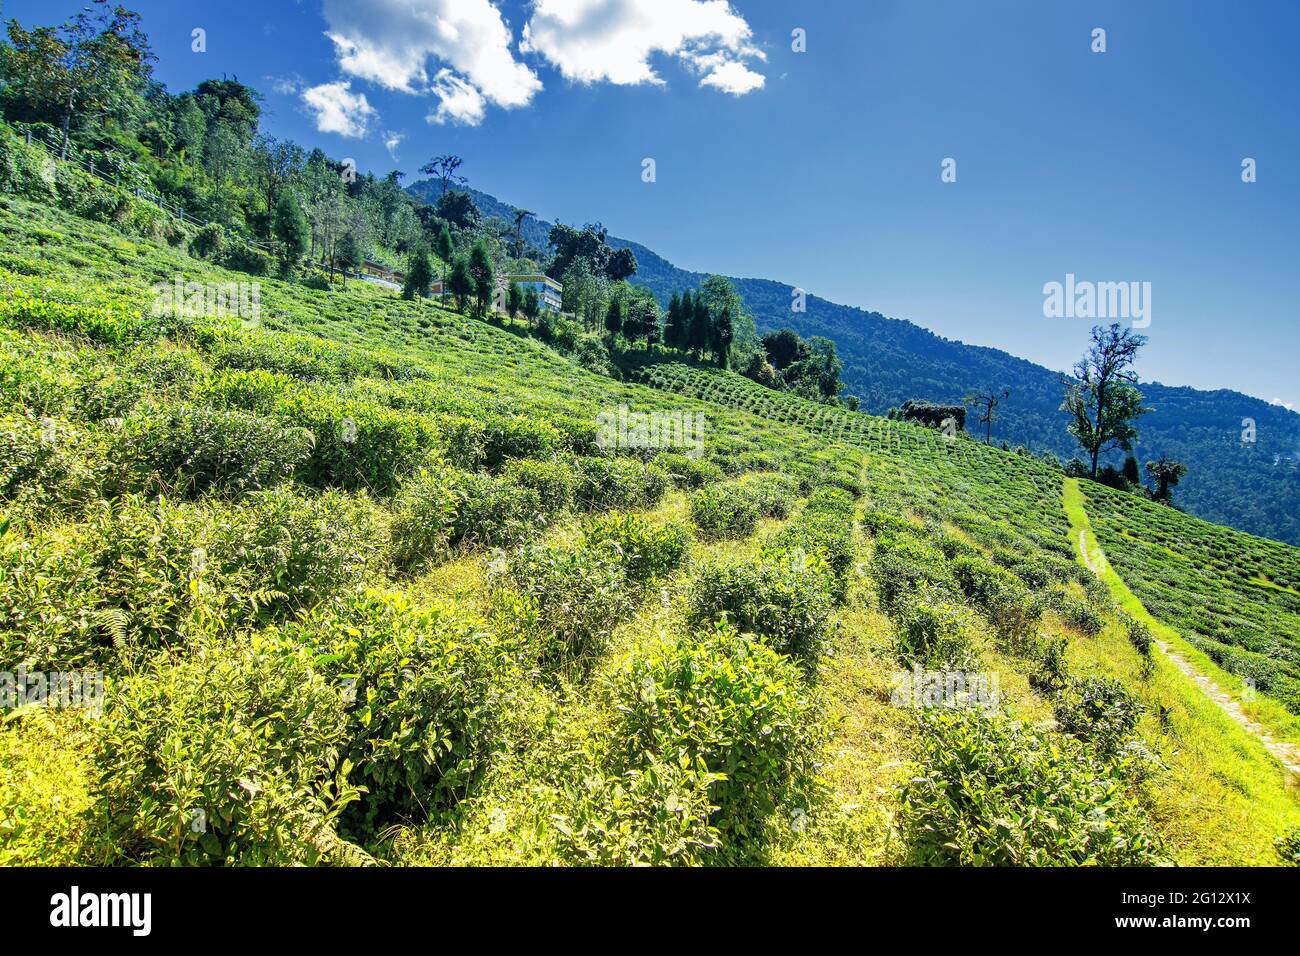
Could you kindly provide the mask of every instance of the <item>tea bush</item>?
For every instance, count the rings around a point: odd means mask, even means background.
[[[542,461],[531,459],[514,459],[506,462],[502,472],[503,477],[517,487],[530,489],[537,494],[542,513],[549,516],[554,516],[571,508],[574,502],[575,482],[572,463],[564,460]]]
[[[737,486],[724,484],[702,488],[689,496],[690,516],[703,537],[710,539],[743,538],[753,534],[760,516],[759,509],[751,496]]]
[[[276,865],[319,862],[321,854],[312,838],[355,793],[336,785],[339,752],[346,739],[342,696],[312,667],[313,649],[265,636],[195,646],[189,657],[160,656],[138,673],[124,679],[111,696],[100,748],[111,836],[121,862],[146,863]]]
[[[718,807],[714,820],[725,849],[741,853],[761,838],[766,820],[779,808],[811,809],[822,789],[817,764],[822,744],[815,705],[804,691],[799,670],[778,653],[722,624],[650,653],[632,658],[609,682],[609,691],[618,713],[608,736],[618,753],[614,766],[635,769],[658,763],[703,767],[707,772],[723,775],[710,786],[711,802]]]
[[[709,562],[700,568],[690,587],[690,618],[693,626],[707,626],[723,617],[742,632],[755,634],[766,641],[775,649],[796,659],[809,671],[814,670],[830,636],[833,602],[829,568],[819,558],[786,554],[766,554],[758,560],[726,560]]]
[[[344,812],[345,831],[369,838],[384,824],[398,819],[418,820],[463,798],[480,778],[503,741],[503,723],[512,703],[512,685],[519,680],[511,652],[485,623],[440,604],[417,608],[400,596],[369,591],[324,607],[284,630],[284,638],[323,655],[320,665],[336,689],[343,686],[347,733],[341,750],[351,765],[350,781],[365,793]]]
[[[307,430],[243,412],[205,407],[178,407],[135,416],[129,419],[115,440],[119,455],[133,475],[128,485],[139,490],[159,483],[172,492],[192,496],[210,493],[227,494],[272,487],[290,478],[312,453],[313,437]]]
[[[577,479],[575,490],[575,500],[578,506],[590,511],[651,508],[662,499],[670,483],[667,473],[657,466],[625,458],[584,458],[576,459]]]
[[[1138,699],[1113,678],[1090,677],[1080,680],[1071,680],[1058,696],[1055,706],[1056,718],[1062,730],[1091,745],[1104,757],[1113,757],[1135,737],[1137,726],[1145,708]]]
[[[908,666],[918,665],[924,668],[947,670],[971,670],[978,661],[978,654],[970,639],[966,611],[958,606],[942,600],[931,601],[923,594],[910,599],[902,613],[895,632],[897,653],[901,662]]]
[[[1041,604],[1015,575],[980,558],[974,557],[961,557],[952,562],[953,575],[962,591],[975,607],[985,614],[1003,639],[1014,649],[1024,647],[1031,639],[1042,612]]]
[[[917,762],[922,770],[902,787],[900,821],[910,851],[909,862],[927,865],[991,866],[1059,866],[1072,865],[1143,866],[1163,863],[1163,849],[1136,794],[1131,791],[1118,768],[1097,763],[1082,743],[997,715],[971,708],[923,710]]]
[[[669,475],[671,480],[676,487],[691,490],[722,482],[724,478],[723,472],[715,463],[698,458],[694,458],[682,453],[662,452],[654,458],[653,463],[664,469]]]
[[[591,518],[582,523],[580,533],[582,547],[592,550],[605,546],[612,549],[628,581],[640,584],[646,584],[666,576],[679,568],[685,560],[690,540],[689,531],[680,525],[672,523],[656,525],[634,514],[616,512]]]
[[[560,545],[526,545],[508,557],[504,571],[496,583],[496,603],[500,625],[524,639],[537,663],[545,670],[583,677],[592,663],[606,647],[615,626],[627,612],[624,574],[618,557],[606,549],[571,548]]]

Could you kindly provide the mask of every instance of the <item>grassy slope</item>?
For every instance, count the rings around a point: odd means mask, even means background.
[[[543,417],[561,414],[589,419],[612,406],[700,410],[708,416],[710,449],[715,456],[767,455],[779,468],[795,463],[860,471],[871,507],[892,509],[1013,548],[1068,547],[1075,514],[1061,510],[1059,475],[1040,463],[963,440],[949,443],[927,430],[787,399],[731,374],[659,367],[645,384],[617,382],[585,370],[514,329],[466,320],[428,303],[406,303],[361,284],[327,294],[267,279],[263,284],[263,333],[290,332],[383,351],[428,370],[459,397]],[[1266,753],[1166,663],[1147,681],[1139,675],[1140,661],[1113,620],[1098,638],[1084,639],[1051,614],[1043,628],[1071,638],[1071,661],[1078,670],[1115,674],[1169,713],[1164,721],[1148,714],[1142,732],[1171,765],[1153,790],[1153,813],[1179,863],[1271,863],[1271,836],[1300,821],[1300,800]],[[895,788],[914,768],[908,763],[913,726],[907,714],[888,705],[890,684],[897,667],[890,651],[893,625],[874,608],[869,540],[859,537],[862,562],[846,603],[837,613],[838,634],[817,688],[830,716],[833,736],[824,770],[834,792],[829,810],[773,836],[768,854],[773,863],[890,863],[902,858],[892,827]],[[597,694],[530,685],[519,710],[511,752],[454,824],[403,830],[377,850],[403,862],[547,862],[553,858],[546,831],[545,777],[609,719]],[[0,264],[34,283],[50,277],[109,288],[144,305],[150,283],[180,274],[203,282],[245,279],[167,249],[22,202],[0,200]],[[609,674],[631,655],[681,632],[686,575],[680,574],[624,621],[597,671]],[[481,555],[469,555],[397,584],[417,601],[451,598],[479,611],[489,607]],[[1006,653],[986,634],[980,647],[987,663],[1005,672],[1002,688],[1015,712],[1034,721],[1051,716],[1051,707],[1028,685],[1029,662]],[[648,514],[655,522],[684,521],[684,501],[675,494]],[[743,542],[699,546],[693,557],[750,553],[757,535]],[[557,541],[572,533],[572,522],[548,530]]]

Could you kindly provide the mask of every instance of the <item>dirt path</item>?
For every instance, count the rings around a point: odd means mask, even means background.
[[[1229,717],[1261,741],[1267,750],[1292,773],[1300,775],[1300,746],[1275,740],[1266,728],[1251,718],[1243,711],[1241,703],[1183,657],[1167,642],[1156,637],[1155,642],[1163,654]],[[1100,577],[1104,577],[1105,559],[1099,543],[1091,550],[1087,544],[1087,528],[1080,528],[1078,542],[1079,555],[1091,572]]]

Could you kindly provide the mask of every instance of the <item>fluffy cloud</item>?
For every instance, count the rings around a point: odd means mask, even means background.
[[[383,139],[384,145],[390,156],[394,162],[398,162],[397,150],[398,146],[402,143],[405,138],[405,134],[401,132],[389,131],[383,132]]]
[[[507,108],[525,106],[542,86],[533,71],[516,59],[511,49],[512,35],[496,7],[488,0],[325,0],[324,11],[341,69],[349,75],[376,83],[391,90],[410,93],[431,92],[440,99],[430,121],[475,124],[482,120],[488,103]]]
[[[318,131],[356,138],[364,136],[377,114],[363,93],[352,93],[350,82],[341,81],[319,85],[306,89],[301,95],[302,102],[314,115]]]
[[[524,28],[520,50],[540,54],[570,80],[586,83],[602,81],[628,85],[664,83],[649,62],[655,53],[678,57],[701,78],[700,83],[738,96],[761,87],[766,80],[748,65],[754,60],[765,60],[765,54],[753,45],[750,26],[725,0],[536,0],[531,20]]]

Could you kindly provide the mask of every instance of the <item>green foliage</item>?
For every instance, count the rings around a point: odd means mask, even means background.
[[[947,670],[971,670],[979,658],[970,638],[966,612],[960,607],[942,600],[932,601],[922,596],[911,601],[903,611],[896,632],[896,647],[900,661],[907,666],[919,665],[924,668]]]
[[[689,531],[680,525],[672,523],[656,525],[634,514],[616,512],[588,519],[581,525],[580,538],[582,547],[593,550],[606,547],[614,552],[628,580],[638,584],[649,584],[668,575],[679,568],[685,561],[690,540]]]
[[[973,866],[1155,865],[1162,862],[1163,850],[1140,804],[1119,769],[1096,763],[1082,744],[997,714],[988,715],[973,707],[959,710],[933,709],[922,712],[917,759],[923,770],[902,787],[901,825],[914,863]]]
[[[512,653],[485,623],[440,604],[417,608],[400,596],[368,591],[341,603],[328,605],[284,630],[285,638],[324,655],[317,662],[346,707],[346,732],[342,752],[351,770],[348,780],[364,794],[344,812],[344,830],[366,839],[393,819],[418,820],[464,797],[482,776],[502,743],[503,721],[510,708],[516,675]]]
[[[1087,677],[1081,680],[1071,680],[1058,696],[1055,706],[1055,714],[1061,729],[1094,747],[1103,757],[1114,758],[1124,746],[1134,739],[1138,722],[1146,708],[1114,678]]]
[[[583,677],[607,645],[616,625],[628,611],[624,596],[625,580],[621,559],[608,548],[572,548],[559,545],[525,545],[509,557],[496,583],[496,601],[499,623],[521,637],[527,644],[534,659],[545,671]]]
[[[579,506],[592,512],[617,508],[632,509],[653,507],[661,500],[669,485],[669,478],[661,467],[626,458],[602,458],[584,457],[576,460],[577,480],[574,497]]]
[[[654,463],[664,469],[669,475],[675,487],[687,489],[697,489],[723,481],[723,473],[717,465],[709,461],[679,453],[663,452],[655,457]]]
[[[718,808],[714,820],[725,851],[740,857],[755,851],[769,818],[778,811],[811,810],[821,791],[817,762],[822,744],[815,703],[806,695],[799,670],[770,648],[741,636],[725,624],[632,659],[609,681],[609,691],[618,713],[608,738],[616,749],[615,767],[642,768],[665,763],[721,775],[710,787],[711,800]]]
[[[1042,613],[1042,605],[1016,576],[978,557],[969,556],[956,559],[952,564],[953,575],[962,591],[971,602],[986,615],[1004,641],[1014,649],[1025,647],[1032,637]]]
[[[691,517],[702,536],[708,539],[746,538],[753,533],[761,515],[757,504],[744,490],[733,484],[722,484],[703,487],[689,496],[689,505]]]
[[[829,641],[833,603],[829,568],[819,558],[795,554],[768,554],[758,561],[737,560],[709,562],[701,567],[690,587],[690,618],[694,626],[708,626],[709,622],[724,618],[742,632],[754,634],[764,639],[775,649],[796,659],[808,672],[814,670]]]
[[[502,474],[504,478],[515,486],[528,489],[536,493],[542,513],[549,516],[566,511],[573,505],[576,485],[572,464],[563,460],[545,461],[526,459],[513,459],[505,462]]]
[[[111,696],[101,743],[101,757],[113,844],[123,861],[207,864],[278,865],[319,862],[322,854],[311,837],[318,828],[328,828],[341,808],[357,794],[340,780],[339,754],[346,740],[344,706],[339,690],[314,669],[312,649],[263,635],[229,642],[201,644],[186,658],[159,657],[137,674],[124,679]]]

